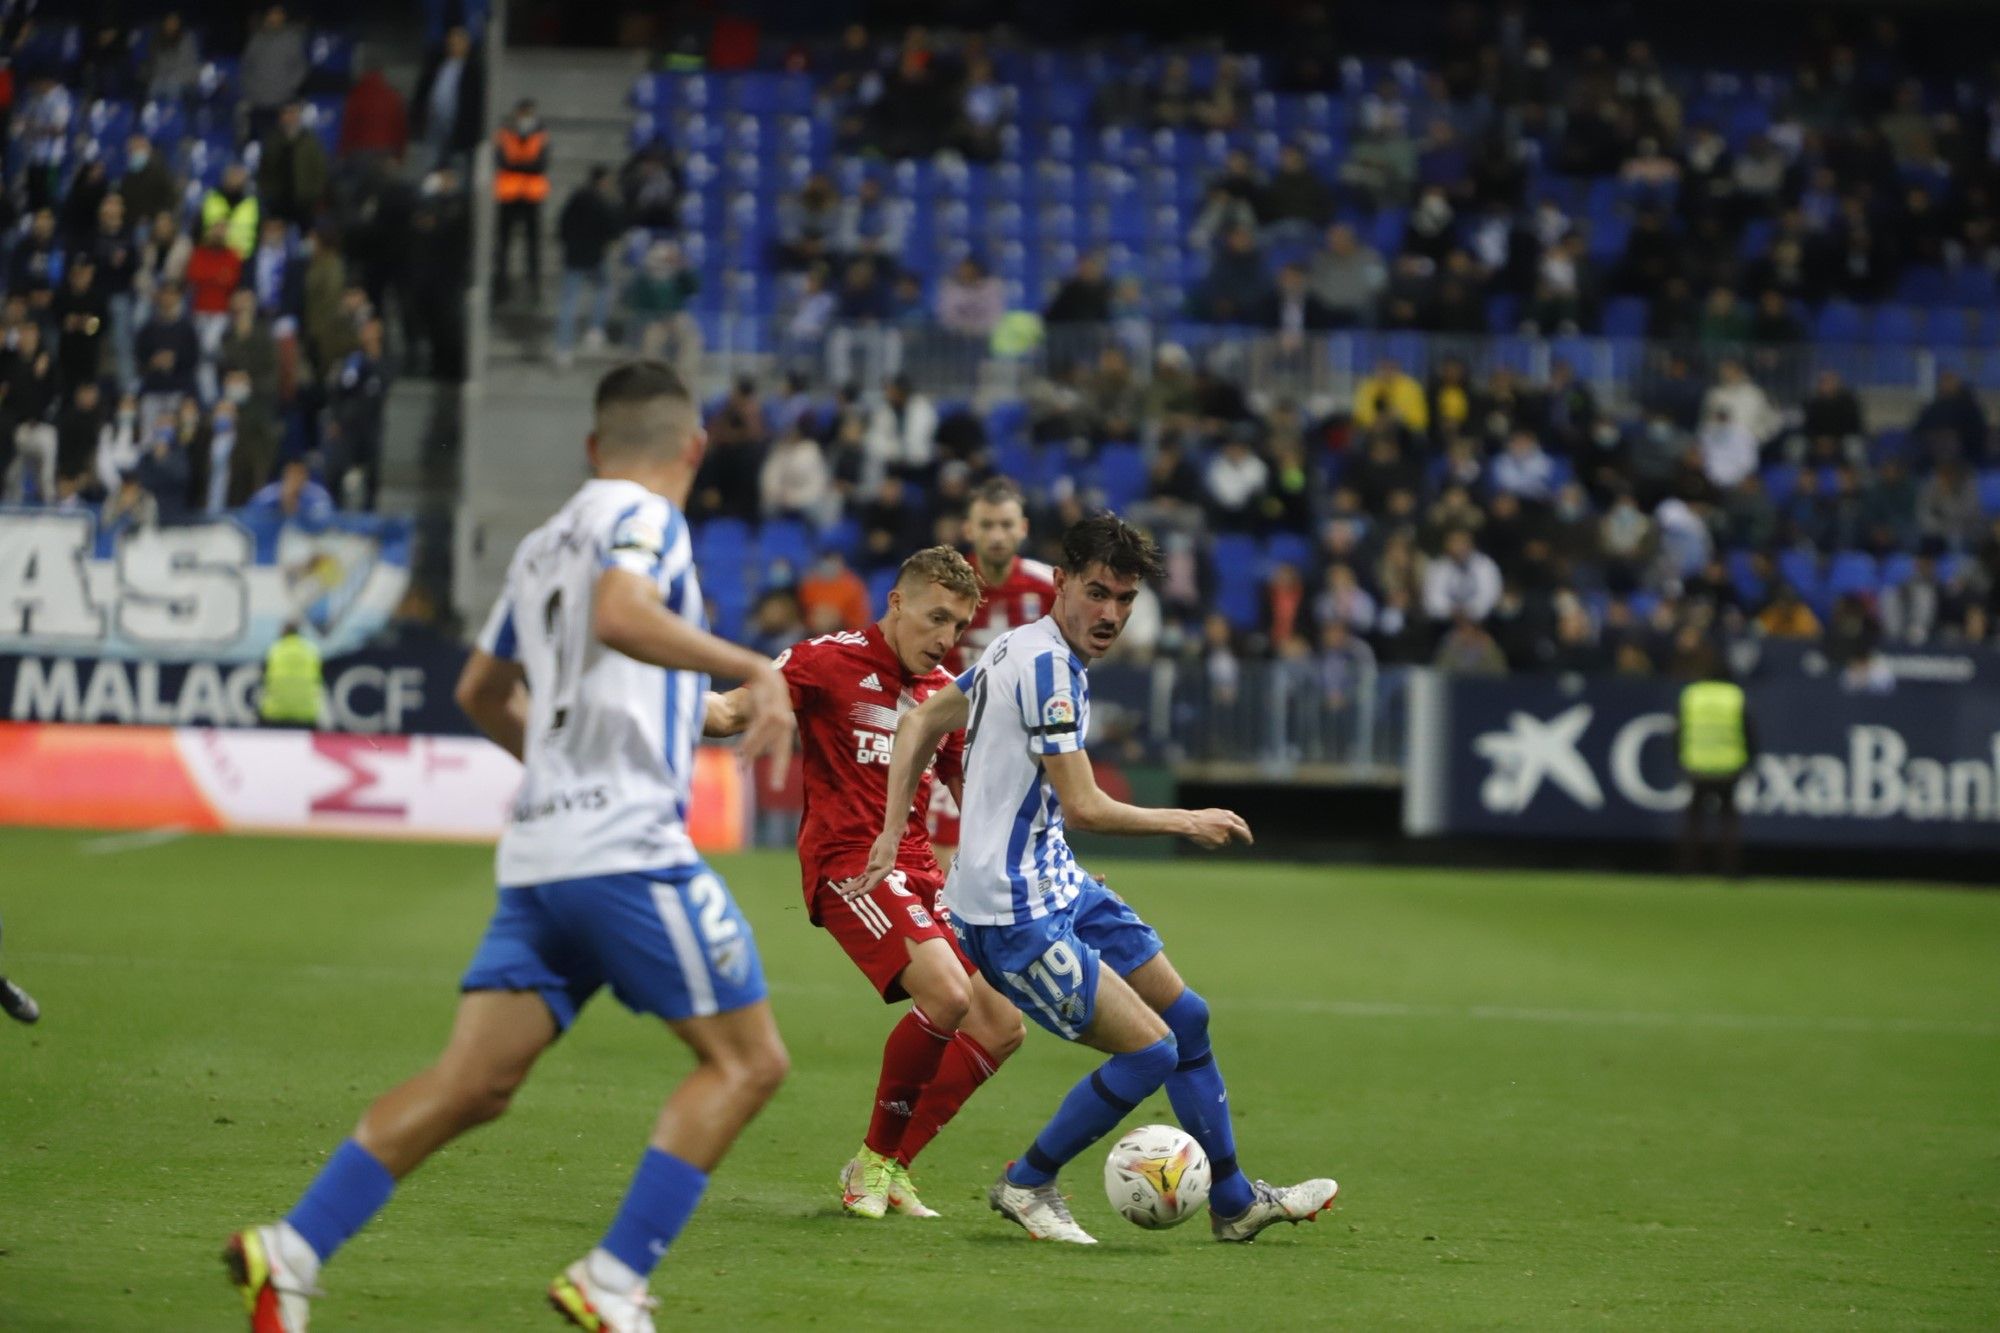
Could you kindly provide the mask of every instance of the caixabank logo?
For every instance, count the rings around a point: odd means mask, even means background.
[[[1954,736],[1950,753],[1937,753],[1885,722],[1826,718],[1823,744],[1807,747],[1775,745],[1755,755],[1736,786],[1735,799],[1744,815],[1787,820],[1909,821],[1916,823],[2000,823],[2000,729]],[[1684,808],[1690,792],[1674,759],[1676,724],[1672,714],[1654,711],[1603,721],[1593,704],[1580,703],[1544,717],[1519,708],[1508,713],[1504,726],[1476,732],[1469,749],[1486,766],[1478,786],[1478,802],[1488,815],[1518,817],[1673,813]]]

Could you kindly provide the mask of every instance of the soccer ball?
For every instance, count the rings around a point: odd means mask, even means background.
[[[1211,1181],[1211,1166],[1200,1144],[1179,1128],[1165,1124],[1138,1127],[1123,1135],[1110,1151],[1105,1164],[1105,1186],[1110,1205],[1131,1223],[1146,1229],[1164,1229],[1178,1225],[1206,1205]]]

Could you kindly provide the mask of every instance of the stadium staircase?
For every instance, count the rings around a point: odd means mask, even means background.
[[[488,338],[472,342],[476,360],[464,399],[464,438],[453,565],[453,603],[474,627],[499,591],[512,550],[521,538],[553,511],[585,475],[583,444],[589,425],[587,401],[591,377],[581,368],[564,376],[545,359],[545,346],[553,324],[561,257],[553,232],[562,203],[598,161],[616,168],[626,157],[631,113],[626,98],[644,59],[640,52],[510,48],[499,63],[489,99],[494,118],[504,114],[523,96],[536,97],[551,134],[551,193],[545,220],[543,288],[539,305],[497,308],[487,326]]]

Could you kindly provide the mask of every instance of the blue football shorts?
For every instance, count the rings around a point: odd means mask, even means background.
[[[950,920],[965,953],[994,988],[1013,1002],[1028,1018],[1065,1040],[1076,1040],[1094,1017],[1100,967],[1108,966],[1119,976],[1128,976],[1164,949],[1160,937],[1123,899],[1093,879],[1087,879],[1073,903],[1044,917],[1013,925],[982,925]]]
[[[494,916],[460,984],[460,990],[536,991],[545,1000],[560,1029],[566,1030],[592,995],[605,984],[628,1010],[672,1020],[707,1016],[748,1006],[765,998],[767,991],[752,930],[720,877],[703,863],[688,866],[501,888]]]

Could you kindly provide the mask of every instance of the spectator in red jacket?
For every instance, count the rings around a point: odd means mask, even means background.
[[[403,157],[408,141],[408,120],[405,99],[383,76],[379,67],[371,66],[354,85],[345,101],[336,156],[344,162],[368,155],[383,155],[393,160]]]
[[[228,308],[231,295],[241,284],[243,261],[227,243],[224,223],[218,221],[207,228],[188,260],[186,276],[194,322],[202,351],[202,390],[206,400],[212,400],[215,393],[213,364],[229,322]]]

